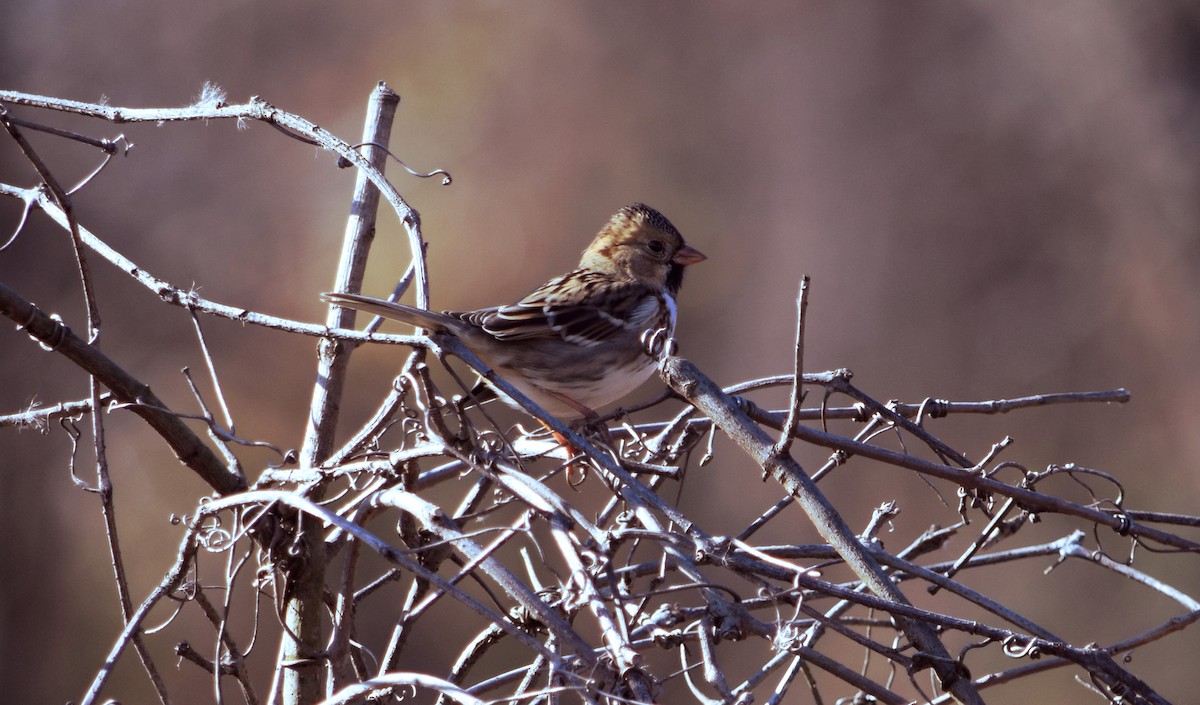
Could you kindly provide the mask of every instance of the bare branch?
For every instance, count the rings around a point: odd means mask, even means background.
[[[361,142],[353,144],[258,99],[232,106],[213,85],[183,109],[127,109],[0,91],[0,117],[42,183],[32,189],[0,184],[0,194],[21,200],[15,239],[35,205],[69,235],[90,318],[86,341],[1,284],[0,313],[94,379],[88,398],[38,407],[15,398],[0,425],[42,430],[57,420],[72,437],[71,474],[82,434],[72,420],[90,413],[101,499],[125,626],[83,700],[97,703],[126,647],[133,645],[163,703],[173,676],[154,665],[170,654],[208,672],[211,700],[223,704],[233,676],[246,703],[301,705],[397,701],[428,688],[440,702],[617,705],[679,699],[700,703],[786,702],[798,684],[814,702],[981,702],[979,691],[1069,665],[1088,688],[1115,703],[1164,703],[1163,697],[1114,659],[1200,622],[1200,601],[1139,559],[1141,546],[1165,562],[1200,545],[1174,528],[1200,525],[1200,517],[1126,508],[1132,502],[1118,473],[1061,462],[1035,472],[1005,438],[973,460],[939,435],[935,421],[949,414],[997,414],[1044,405],[1128,401],[1126,389],[972,401],[884,402],[852,383],[848,369],[804,373],[809,279],[799,285],[792,371],[719,388],[688,360],[652,351],[668,389],[651,399],[574,426],[548,415],[452,335],[377,335],[378,320],[354,331],[351,311],[333,308],[324,325],[283,318],[214,301],[154,276],[85,228],[72,211],[69,192],[20,135],[43,126],[10,113],[21,105],[118,123],[227,119],[261,121],[298,141],[331,150],[359,172],[334,290],[358,290],[381,196],[399,216],[411,253],[394,296],[413,286],[419,307],[428,305],[427,269],[418,216],[382,176],[394,93],[379,85]],[[141,415],[216,492],[173,521],[184,529],[175,564],[136,610],[128,598],[107,468],[102,413],[121,409]],[[288,450],[283,467],[246,468],[259,479],[250,491],[233,443],[276,447],[238,437],[222,379],[231,358],[205,336],[200,313],[284,332],[276,341],[303,344],[302,336],[320,338],[317,378],[303,434],[281,446],[303,446],[298,468]],[[92,295],[87,258],[98,256],[192,320],[216,400],[184,373],[199,412],[175,412],[97,348],[101,308]],[[1067,643],[1053,614],[1036,618],[999,598],[998,585],[1078,565],[1084,559],[1108,582],[1132,581],[1180,605],[1181,614],[1148,628],[1140,624],[1106,647]],[[713,517],[678,503],[688,474],[741,471],[727,444],[713,442],[719,428],[780,486],[759,513],[741,506]],[[365,341],[409,348],[390,385],[380,379],[376,410],[333,445],[349,352]],[[888,496],[887,483],[857,482],[858,511],[876,510],[857,533],[816,485],[881,465],[934,487],[928,497]],[[474,372],[577,451],[573,457],[523,420],[515,424],[466,393],[472,383]],[[827,543],[768,545],[757,538],[769,522],[776,536],[795,535],[796,504]],[[101,170],[129,143],[49,127],[43,133],[102,150]],[[1067,527],[1054,542],[1025,541],[1040,515],[1052,514]],[[1114,558],[1084,538],[1104,527],[1113,529],[1129,555]],[[164,595],[176,603],[155,631],[142,625]],[[791,390],[785,410],[760,408],[756,394]],[[588,468],[588,484],[573,488],[567,466]],[[958,508],[943,500],[940,480],[959,490]],[[918,608],[904,597],[910,586],[929,590]],[[995,657],[1028,660],[1010,669],[996,669]],[[1000,581],[965,578],[986,565]],[[792,455],[817,458],[811,477]],[[213,636],[203,643],[188,632],[198,624]],[[205,422],[211,443],[184,423]],[[804,406],[809,387],[820,388],[819,403]],[[426,359],[430,351],[450,377],[449,383]],[[678,648],[682,669],[662,656]],[[246,663],[269,663],[254,679]],[[1054,492],[1064,484],[1084,500]]]
[[[790,396],[788,416],[775,449],[776,453],[782,455],[789,453],[795,429],[799,422],[799,411],[804,400],[803,383],[803,363],[805,324],[808,300],[809,276],[805,274],[801,280],[797,303],[797,321],[793,381]]]
[[[769,436],[751,421],[721,389],[689,362],[677,357],[664,357],[660,363],[660,373],[664,381],[707,415],[798,500],[821,535],[833,545],[854,571],[875,594],[902,605],[909,602],[888,578],[809,477],[791,457],[777,454]],[[906,634],[925,652],[931,656],[930,664],[937,672],[941,682],[966,704],[982,702],[970,682],[956,673],[955,663],[933,631],[922,621],[901,619]]]
[[[111,391],[114,399],[120,402],[134,404],[132,411],[141,417],[162,436],[180,461],[194,471],[214,489],[224,495],[246,488],[245,480],[230,471],[204,443],[174,415],[159,410],[167,408],[148,387],[132,376],[96,348],[80,339],[64,325],[48,316],[13,290],[0,283],[0,313],[14,321],[39,342],[72,361],[93,376]]]

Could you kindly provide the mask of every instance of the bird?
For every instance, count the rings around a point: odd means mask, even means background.
[[[516,303],[463,312],[447,311],[439,313],[377,298],[350,293],[324,293],[323,301],[396,320],[438,333],[454,335],[495,372],[553,416],[570,423],[597,418],[596,409],[625,397],[653,374],[656,362],[645,351],[644,336],[662,330],[673,337],[677,315],[676,300],[686,267],[705,260],[706,256],[685,242],[678,229],[659,211],[640,202],[621,208],[605,223],[583,253],[576,269],[546,282]],[[472,395],[482,402],[488,390],[478,384]],[[516,407],[516,403],[501,394],[501,399]]]

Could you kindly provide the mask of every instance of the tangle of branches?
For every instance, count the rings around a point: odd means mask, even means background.
[[[996,414],[1039,405],[1126,401],[1125,390],[1040,395],[1005,400],[881,402],[854,384],[849,371],[803,372],[808,279],[800,283],[794,370],[722,389],[662,338],[647,342],[667,391],[651,401],[614,412],[590,427],[567,427],[510,387],[452,337],[379,334],[379,320],[357,331],[350,310],[332,307],[325,323],[291,320],[206,298],[159,277],[109,245],[72,209],[72,197],[127,150],[123,137],[98,138],[40,124],[37,110],[68,114],[106,124],[211,120],[259,121],[330,152],[358,172],[355,201],[335,279],[339,291],[359,290],[381,195],[398,218],[411,245],[411,264],[395,289],[428,306],[429,286],[420,219],[383,174],[395,95],[382,84],[372,94],[363,142],[355,145],[259,99],[234,105],[209,86],[195,104],[177,109],[130,109],[0,90],[0,123],[28,160],[29,184],[0,184],[0,193],[25,205],[7,240],[19,239],[30,218],[49,218],[69,237],[88,319],[72,326],[32,305],[22,293],[0,282],[0,311],[33,340],[87,372],[90,386],[80,397],[0,416],[0,426],[74,429],[72,443],[90,439],[97,457],[94,480],[71,468],[76,485],[96,492],[115,566],[116,603],[125,624],[79,702],[89,705],[119,696],[110,680],[117,662],[136,657],[162,703],[197,702],[176,680],[199,673],[212,682],[211,700],[301,704],[402,700],[472,703],[780,703],[791,688],[813,702],[982,703],[987,690],[1060,668],[1111,703],[1164,703],[1165,699],[1118,661],[1122,655],[1192,625],[1200,615],[1196,599],[1132,565],[1133,548],[1194,553],[1200,545],[1173,530],[1198,519],[1129,509],[1117,476],[1068,464],[1035,469],[1005,457],[1007,438],[981,457],[970,458],[935,435],[936,420],[950,414]],[[179,549],[150,594],[132,592],[122,560],[103,430],[106,416],[132,413],[141,419],[212,492],[178,521]],[[1043,568],[1069,561],[1089,562],[1178,603],[1178,615],[1157,625],[1129,626],[1125,637],[1108,643],[1073,643],[964,579],[985,567],[1033,563]],[[308,425],[295,433],[298,450],[237,434],[201,323],[212,316],[320,341]],[[170,409],[130,368],[102,352],[91,268],[102,260],[192,320],[215,399],[206,399],[188,372],[194,407]],[[741,449],[759,479],[778,489],[776,502],[732,534],[680,509],[672,498],[690,473],[735,470],[734,458],[715,458],[718,434]],[[929,506],[901,506],[884,495],[867,525],[853,527],[821,490],[823,479],[856,467],[918,475],[929,485]],[[351,352],[365,343],[398,346],[407,356],[369,418],[334,441]],[[545,432],[503,427],[487,411],[455,403],[476,373],[487,377],[545,426],[565,436],[580,455],[569,459]],[[82,184],[63,186],[27,137],[33,131],[95,147],[102,163]],[[946,520],[894,547],[880,537],[901,510]],[[822,538],[815,544],[769,543],[759,538],[767,527],[795,536],[802,525]],[[1070,529],[1054,540],[1028,540],[1035,522],[1052,514]],[[240,459],[247,445],[278,450],[278,463],[251,468]],[[785,409],[763,408],[761,393],[775,387],[790,392]],[[208,625],[204,641],[181,638],[185,615]],[[804,468],[795,458],[800,447],[828,459]],[[1071,500],[1063,486],[1084,487],[1088,500]],[[588,482],[573,487],[582,467]],[[1131,559],[1109,555],[1116,545]]]

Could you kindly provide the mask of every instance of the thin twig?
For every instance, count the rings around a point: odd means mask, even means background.
[[[804,275],[801,279],[797,301],[797,318],[793,381],[790,396],[788,416],[774,451],[782,456],[788,453],[794,438],[795,429],[799,422],[799,412],[805,397],[803,389],[803,369],[805,326],[808,299],[809,275]]]
[[[892,602],[907,605],[908,601],[888,578],[809,477],[790,456],[782,456],[774,451],[774,444],[761,428],[753,424],[729,397],[714,383],[689,362],[677,357],[665,357],[660,363],[660,373],[664,381],[708,415],[768,473],[777,479],[799,502],[824,538],[832,544],[872,592]],[[932,666],[943,683],[962,701],[969,704],[982,702],[970,682],[957,676],[953,671],[953,660],[931,628],[923,621],[901,617],[900,621],[907,635],[923,650],[933,656]]]

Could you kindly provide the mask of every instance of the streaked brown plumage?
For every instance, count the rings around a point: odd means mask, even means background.
[[[630,393],[653,373],[654,363],[644,351],[642,333],[659,329],[674,332],[676,310],[674,298],[681,286],[684,267],[706,259],[702,253],[686,244],[677,229],[658,211],[641,203],[622,208],[607,222],[583,254],[577,269],[546,283],[515,304],[471,311],[438,313],[356,294],[324,293],[323,300],[455,336],[501,376],[549,412],[565,420],[593,416],[595,410]]]

